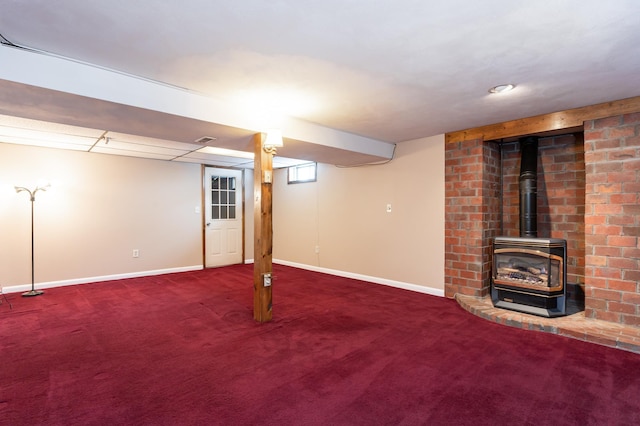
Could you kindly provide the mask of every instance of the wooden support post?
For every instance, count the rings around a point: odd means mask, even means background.
[[[271,284],[272,264],[273,232],[272,227],[272,194],[273,162],[272,154],[263,151],[263,143],[265,136],[262,132],[253,136],[255,157],[254,162],[254,319],[259,322],[264,323],[272,320],[272,288]],[[269,274],[270,279],[267,286],[265,286],[265,274]]]

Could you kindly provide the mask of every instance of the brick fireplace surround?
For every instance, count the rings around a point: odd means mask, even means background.
[[[519,145],[517,138],[501,141],[480,139],[447,142],[445,149],[446,214],[445,233],[445,296],[456,298],[469,311],[502,323],[568,335],[640,353],[640,112],[584,121],[584,127],[563,135],[540,138],[538,164],[538,237],[567,239],[568,262],[568,287],[574,298],[584,296],[584,310],[576,314],[556,319],[537,319],[529,315],[506,312],[492,307],[488,295],[490,288],[492,241],[495,236],[519,236],[518,203]],[[579,324],[578,331],[565,330],[569,320]]]

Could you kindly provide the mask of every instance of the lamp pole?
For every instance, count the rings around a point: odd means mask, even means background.
[[[50,183],[42,186],[37,186],[35,189],[31,190],[25,187],[21,187],[15,186],[16,194],[24,191],[28,193],[30,197],[31,207],[31,285],[32,283],[31,290],[26,292],[21,295],[24,297],[28,297],[37,296],[43,294],[44,292],[40,290],[35,290],[35,279],[34,252],[34,210],[35,196],[38,191],[46,191],[50,187]]]

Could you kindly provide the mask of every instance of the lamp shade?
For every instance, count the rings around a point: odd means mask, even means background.
[[[267,131],[267,136],[265,141],[264,144],[265,147],[282,147],[283,145],[282,133],[281,130],[277,129],[271,129]]]

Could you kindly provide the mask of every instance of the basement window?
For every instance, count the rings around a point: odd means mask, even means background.
[[[317,167],[317,163],[307,163],[289,167],[288,170],[288,183],[290,184],[294,183],[315,182],[317,177],[316,171]]]

